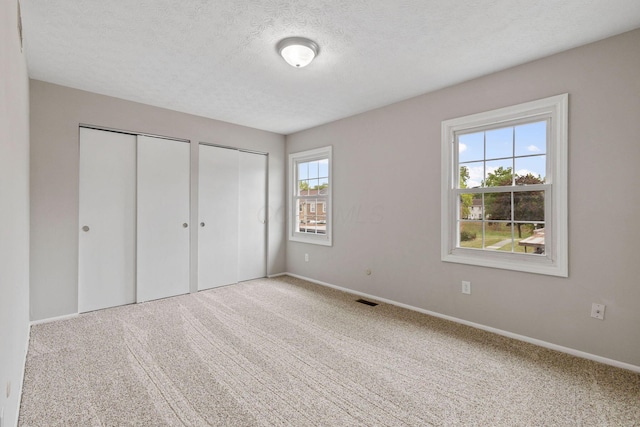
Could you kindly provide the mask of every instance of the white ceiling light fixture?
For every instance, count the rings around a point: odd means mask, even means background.
[[[277,51],[287,63],[294,67],[299,68],[307,66],[319,53],[319,46],[311,40],[300,37],[290,37],[282,40],[277,44]]]

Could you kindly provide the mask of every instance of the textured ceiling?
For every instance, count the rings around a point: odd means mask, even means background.
[[[640,27],[640,0],[135,0],[21,0],[25,48],[31,78],[247,126],[287,134],[362,112]],[[320,45],[320,55],[307,68],[293,69],[276,54],[276,42],[288,36],[308,36]]]

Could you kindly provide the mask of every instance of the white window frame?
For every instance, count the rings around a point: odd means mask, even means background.
[[[443,261],[564,277],[568,277],[568,190],[568,93],[491,111],[443,121],[442,128],[441,165],[442,177],[441,206],[441,256]],[[456,188],[459,177],[457,145],[455,141],[457,134],[494,128],[507,127],[516,122],[538,119],[549,119],[547,150],[547,166],[545,181],[549,197],[545,205],[545,255],[540,256],[457,247],[459,228],[457,224],[458,198]]]
[[[290,241],[307,243],[328,246],[332,246],[332,212],[331,208],[332,204],[333,183],[332,166],[332,145],[320,148],[289,154],[288,205],[289,218],[288,223],[288,236]],[[297,200],[301,197],[297,195],[298,168],[297,164],[322,159],[328,159],[328,179],[329,183],[326,197],[310,196],[309,199],[313,198],[315,203],[317,201],[326,203],[326,229],[325,234],[318,234],[302,233],[298,231],[296,227],[297,205]]]

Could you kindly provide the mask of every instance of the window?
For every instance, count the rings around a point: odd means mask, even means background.
[[[442,126],[442,260],[446,261],[560,276],[568,276],[567,249],[567,133],[568,95],[564,94],[540,100],[479,114],[443,121]]]
[[[289,240],[310,243],[331,246],[331,241],[331,168],[332,146],[298,153],[289,154],[290,203]],[[322,205],[322,209],[317,209],[318,204]]]

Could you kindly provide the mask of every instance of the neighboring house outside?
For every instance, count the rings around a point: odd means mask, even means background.
[[[305,196],[322,196],[322,199],[318,200],[313,198],[309,199],[301,200],[299,206],[299,220],[298,229],[302,232],[308,232],[322,234],[326,231],[327,207],[326,201],[323,200],[326,193],[325,189],[311,189],[307,190],[301,190],[300,195]]]
[[[469,207],[469,211],[468,218],[466,219],[473,220],[481,220],[482,218],[482,200],[480,199],[475,199],[475,197],[472,201],[472,205]]]

